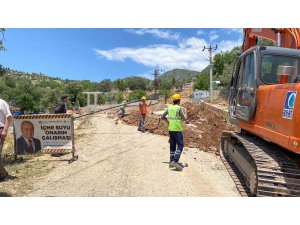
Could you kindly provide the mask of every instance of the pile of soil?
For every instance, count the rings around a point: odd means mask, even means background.
[[[221,138],[222,130],[234,130],[234,127],[227,122],[225,118],[219,115],[208,109],[202,104],[197,105],[189,103],[184,103],[186,104],[181,105],[187,109],[188,119],[186,122],[185,136],[186,142],[188,147],[195,147],[200,149],[204,151],[215,152],[213,153],[219,154],[219,150]]]
[[[225,118],[205,108],[203,104],[194,104],[187,102],[181,105],[183,107],[187,110],[188,119],[185,124],[184,129],[184,139],[186,147],[197,148],[203,151],[212,152],[219,155],[219,150],[220,144],[221,134],[223,130],[234,130],[234,127],[227,122]],[[146,117],[145,127],[148,132],[161,135],[168,136],[167,122],[163,120],[159,121],[160,116],[158,115],[151,114]],[[134,113],[131,113],[125,116],[122,120],[127,124],[133,126],[139,126],[139,117],[138,112]]]

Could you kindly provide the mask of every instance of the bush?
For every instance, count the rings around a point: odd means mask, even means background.
[[[123,100],[123,96],[122,92],[118,92],[115,96],[115,98],[117,102],[117,103],[121,103],[124,99]]]
[[[171,91],[169,90],[160,90],[160,94],[164,96],[165,105],[167,103],[167,99],[171,96]]]
[[[209,74],[205,73],[207,74],[202,74],[198,76],[197,77],[196,81],[193,87],[194,91],[195,89],[202,90],[209,90]]]
[[[138,89],[139,90],[135,90],[129,94],[128,99],[130,101],[138,100],[141,99],[142,96],[146,96],[146,92],[144,90]]]

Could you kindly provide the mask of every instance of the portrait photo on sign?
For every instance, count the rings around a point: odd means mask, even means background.
[[[72,149],[72,131],[71,120],[67,118],[41,118],[33,117],[31,118],[27,116],[26,118],[17,118],[14,123],[15,129],[15,154],[31,154],[38,153],[44,150],[51,149]]]
[[[34,123],[29,120],[22,120],[19,126],[16,126],[20,129],[16,129],[16,154],[20,154],[35,153],[40,152],[41,148],[41,142],[37,135],[35,135],[35,128]]]

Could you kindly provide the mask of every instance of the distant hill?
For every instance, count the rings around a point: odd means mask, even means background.
[[[211,72],[210,71],[210,66],[209,65],[206,67],[200,72],[202,74]]]
[[[150,80],[146,78],[137,76],[128,76],[130,77],[126,77],[122,79],[126,82],[131,80],[135,80],[136,79],[142,82],[146,82],[146,83],[150,82]]]
[[[2,69],[2,73],[1,75],[5,74],[8,77],[10,77],[14,79],[22,78],[29,79],[29,80],[38,82],[48,80],[53,80],[61,82],[64,80],[58,77],[53,77],[40,73],[29,73],[16,70],[15,70],[8,68],[3,68],[2,66],[1,71]]]
[[[171,82],[175,78],[176,81],[183,81],[184,83],[188,83],[192,81],[192,79],[196,77],[198,75],[200,75],[200,72],[191,70],[181,69],[175,69],[166,72],[160,76],[159,77],[160,80],[165,80]]]

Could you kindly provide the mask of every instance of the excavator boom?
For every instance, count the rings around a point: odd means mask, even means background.
[[[280,47],[291,48],[296,49],[300,49],[300,29],[298,28],[245,28],[243,29],[244,35],[244,39],[242,49],[244,52],[257,44],[257,39],[258,37],[271,40],[275,42],[276,42],[277,46]]]

